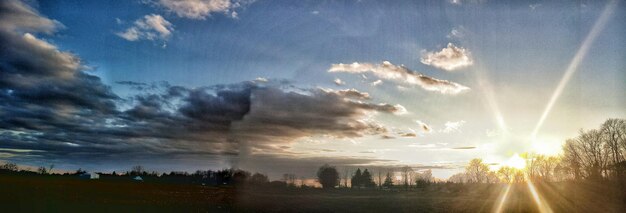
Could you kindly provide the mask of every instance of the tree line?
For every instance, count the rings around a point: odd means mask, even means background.
[[[452,176],[447,180],[458,183],[495,183],[499,182],[512,183],[517,183],[529,180],[534,181],[554,182],[572,180],[590,180],[594,181],[611,180],[624,180],[626,176],[626,119],[607,119],[598,129],[580,130],[578,136],[566,140],[562,148],[562,154],[557,156],[549,156],[530,153],[523,156],[526,160],[526,168],[520,169],[504,166],[495,171],[490,171],[489,166],[480,159],[472,159],[466,167],[464,172]]]
[[[492,171],[482,159],[473,159],[468,163],[463,172],[451,176],[446,182],[453,183],[519,183],[527,181],[539,181],[552,182],[574,180],[626,180],[626,119],[607,119],[598,129],[580,130],[579,135],[566,140],[563,146],[563,154],[556,156],[549,156],[531,153],[527,153],[522,156],[526,161],[526,168],[520,169],[507,166],[502,166]],[[388,189],[394,187],[422,187],[435,182],[431,170],[416,171],[412,168],[407,166],[386,170],[379,168],[376,173],[367,168],[359,168],[353,173],[345,167],[342,178],[336,167],[327,164],[320,167],[317,172],[317,180],[323,188],[334,188],[340,186],[346,188],[371,188]],[[270,181],[266,174],[252,173],[241,169],[199,170],[193,173],[173,171],[169,173],[148,172],[141,166],[133,166],[130,171],[119,174],[115,172],[109,173],[99,173],[101,178],[120,179],[138,176],[142,176],[144,180],[211,185],[255,185],[296,186],[297,179],[295,174],[285,174],[282,181]],[[8,162],[0,166],[0,174],[7,173],[33,175],[61,175],[52,173],[53,165],[46,167],[39,167],[37,171],[21,170],[16,164]],[[61,174],[65,176],[79,176],[87,172],[79,168],[76,172]],[[305,187],[304,178],[301,178],[300,187]]]

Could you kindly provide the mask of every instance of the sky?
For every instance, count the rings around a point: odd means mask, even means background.
[[[99,1],[57,0],[51,1],[9,0],[0,4],[0,160],[33,166],[54,164],[58,170],[127,171],[135,164],[157,171],[240,168],[267,174],[274,178],[290,172],[303,177],[313,177],[317,168],[326,163],[340,167],[389,168],[409,165],[416,171],[431,169],[435,177],[445,178],[460,171],[471,158],[480,158],[495,166],[504,164],[515,155],[529,152],[558,156],[562,142],[577,135],[579,130],[596,128],[607,118],[626,118],[626,3],[618,0],[594,1],[372,1],[170,0]]]

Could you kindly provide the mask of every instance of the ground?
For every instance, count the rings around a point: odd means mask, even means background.
[[[103,212],[121,211],[126,212],[144,212],[148,211],[167,212],[493,212],[506,185],[502,184],[484,185],[468,185],[442,184],[426,188],[407,191],[401,188],[390,190],[360,190],[338,189],[333,190],[286,188],[219,187],[184,184],[174,184],[150,182],[134,182],[130,180],[81,180],[75,177],[18,176],[0,175],[0,203],[6,212],[73,212],[80,211]],[[557,184],[537,184],[538,191],[548,202],[551,209],[555,212],[623,212],[625,208],[623,194],[619,187],[609,187],[604,184],[561,183]],[[517,184],[512,187],[504,207],[504,212],[537,212],[538,208],[525,184]]]

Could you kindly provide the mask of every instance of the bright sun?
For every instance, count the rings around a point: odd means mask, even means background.
[[[520,157],[518,153],[515,153],[513,156],[503,163],[506,167],[507,166],[518,169],[524,169],[526,166],[526,161],[524,158]]]

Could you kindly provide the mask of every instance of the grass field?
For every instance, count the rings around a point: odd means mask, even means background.
[[[159,183],[106,180],[80,180],[73,177],[12,176],[8,175],[0,175],[0,202],[3,212],[74,212],[78,211],[109,212],[119,211],[128,212],[266,212],[445,212],[493,212],[498,205],[506,185],[472,185],[440,184],[421,189],[384,191],[380,190],[335,190],[284,188],[241,188]],[[624,212],[624,197],[619,187],[573,183],[562,183],[558,184],[537,184],[538,191],[553,212]],[[503,212],[535,212],[539,210],[525,183],[512,186],[503,207]]]

